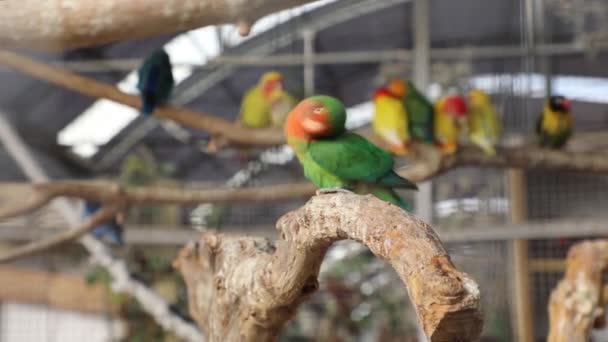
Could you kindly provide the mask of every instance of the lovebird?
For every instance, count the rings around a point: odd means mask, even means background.
[[[562,96],[551,96],[544,106],[543,112],[537,122],[536,129],[540,146],[558,149],[564,146],[572,134],[572,130],[573,120],[570,112],[571,104],[569,100]]]
[[[410,189],[417,189],[416,185],[393,171],[394,160],[392,156],[361,136],[347,131],[345,127],[346,111],[342,102],[334,97],[319,95],[310,97],[302,101],[289,113],[284,128],[288,144],[293,148],[304,170],[304,175],[319,188],[344,188],[352,190],[357,193],[370,193],[383,200],[389,202],[410,211],[412,207],[393,190],[397,188]]]
[[[442,98],[436,103],[434,124],[436,141],[440,149],[443,154],[452,154],[456,152],[458,148],[458,144],[461,133],[463,129],[466,129],[466,119],[467,109],[465,101],[461,96],[449,96]]]
[[[502,129],[500,120],[498,116],[495,108],[491,101],[490,96],[481,90],[473,89],[468,94],[468,136],[470,141],[482,149],[486,155],[492,156],[496,154],[495,148],[499,141]]]
[[[387,87],[381,87],[375,91],[373,100],[375,111],[372,123],[373,131],[387,143],[391,151],[397,155],[403,155],[407,154],[408,149],[410,142],[410,137],[408,123],[408,116],[401,98],[397,95],[392,93]]]
[[[272,126],[278,127],[282,127],[286,117],[289,112],[296,104],[296,99],[283,89],[283,77],[281,73],[274,71],[270,71],[263,74],[257,85],[248,90],[242,100],[239,120],[244,126],[252,128],[264,128]]]
[[[119,224],[115,218],[98,226],[91,232],[95,237],[110,244],[123,245],[123,227]],[[85,217],[89,217],[93,215],[98,210],[102,207],[99,203],[89,201],[85,201],[85,206],[84,211]]]
[[[434,144],[434,108],[431,102],[409,81],[406,82],[400,79],[397,79],[390,82],[388,86],[392,93],[397,95],[402,98],[409,120],[409,129],[412,139],[430,144]]]
[[[149,116],[153,113],[157,106],[165,104],[168,100],[174,86],[174,81],[171,63],[168,55],[162,48],[152,53],[144,62],[138,70],[138,82],[137,87],[140,92],[142,105],[141,114]]]

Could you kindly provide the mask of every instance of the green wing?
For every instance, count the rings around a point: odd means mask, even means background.
[[[347,181],[365,181],[373,183],[391,173],[394,162],[393,157],[366,139],[354,133],[346,133],[336,139],[318,140],[310,144],[308,153],[311,159],[323,169],[340,179]]]

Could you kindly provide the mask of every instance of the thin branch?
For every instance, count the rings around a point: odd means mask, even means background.
[[[185,0],[158,0],[136,1],[108,0],[101,2],[89,0],[74,1],[60,0],[23,0],[19,1],[0,1],[0,46],[11,47],[24,47],[38,49],[65,49],[97,45],[122,40],[127,40],[189,30],[210,25],[237,24],[241,35],[247,35],[255,21],[263,16],[274,12],[310,2],[314,0],[199,0],[195,1]]]
[[[283,216],[276,225],[281,237],[274,245],[266,239],[205,233],[196,245],[189,245],[181,251],[175,264],[182,274],[188,287],[190,312],[210,340],[271,341],[277,336],[282,326],[294,315],[299,304],[308,298],[318,287],[317,276],[326,251],[336,241],[350,239],[358,241],[392,266],[405,284],[425,332],[431,341],[472,341],[481,334],[482,318],[479,308],[479,292],[477,284],[466,274],[456,270],[440,241],[430,226],[400,209],[372,196],[363,196],[341,191],[313,197],[305,206]]]
[[[482,168],[507,168],[540,169],[559,171],[581,172],[597,174],[608,174],[608,152],[603,151],[597,152],[587,152],[560,150],[552,150],[530,145],[517,147],[500,148],[495,156],[489,156],[473,146],[462,146],[454,155],[441,156],[437,149],[422,145],[415,145],[413,155],[414,163],[410,166],[400,169],[399,174],[415,182],[427,180],[455,168],[468,166]]]
[[[118,207],[106,207],[104,206],[93,215],[78,226],[71,229],[66,230],[47,239],[34,241],[23,246],[18,247],[5,253],[0,256],[0,263],[2,263],[37,254],[73,241],[79,238],[101,224],[109,220],[118,213]]]
[[[141,105],[139,97],[120,91],[117,87],[58,68],[16,53],[0,49],[0,63],[31,76],[90,97],[107,99],[139,110]],[[221,140],[238,145],[278,145],[284,143],[283,131],[275,129],[250,129],[216,116],[187,109],[168,105],[160,107],[155,110],[154,115],[158,117],[171,120],[181,125],[207,132],[213,136],[221,137]]]
[[[608,269],[608,240],[597,240],[580,242],[571,247],[566,262],[566,272],[563,278],[554,289],[551,295],[548,307],[550,327],[547,342],[588,341],[591,330],[595,324],[601,325],[605,312],[606,301],[604,294],[603,274]]]
[[[124,188],[117,183],[106,181],[81,182],[77,181],[58,181],[33,185],[31,196],[22,203],[15,201],[5,207],[0,207],[0,219],[18,215],[38,209],[47,204],[53,199],[59,197],[70,197],[105,203],[123,203],[125,207],[136,205],[160,203],[165,204],[189,205],[210,202],[214,203],[229,202],[247,202],[278,201],[288,199],[310,197],[315,191],[315,187],[310,183],[288,184],[236,189],[226,188],[217,188],[197,190],[183,188],[154,186],[140,188],[136,187]]]

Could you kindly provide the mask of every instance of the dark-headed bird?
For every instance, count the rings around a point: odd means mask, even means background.
[[[537,122],[536,129],[540,146],[558,149],[562,147],[566,144],[572,133],[573,120],[570,112],[571,104],[569,100],[562,96],[551,96],[544,106],[543,112]]]
[[[162,48],[152,53],[144,62],[138,71],[138,81],[137,88],[139,89],[142,103],[141,112],[143,115],[150,116],[158,106],[165,104],[168,101],[174,86],[174,81],[170,59],[168,55]]]

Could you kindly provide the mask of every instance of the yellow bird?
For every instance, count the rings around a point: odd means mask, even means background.
[[[570,137],[572,133],[573,120],[570,111],[571,104],[569,100],[562,96],[551,96],[544,106],[543,112],[537,123],[536,129],[538,136],[540,145],[543,146],[558,149],[564,146]]]
[[[408,125],[408,118],[407,113],[400,96],[391,92],[388,88],[380,87],[374,94],[373,103],[374,101],[375,112],[372,124],[375,133],[386,142],[392,152],[397,155],[402,155],[407,154],[410,141],[410,137]]]
[[[250,89],[245,95],[242,101],[239,120],[244,126],[252,128],[265,128],[271,126],[282,127],[287,115],[296,104],[296,99],[283,89],[283,77],[280,72],[270,71],[262,75],[257,85]]]
[[[468,136],[470,141],[482,149],[486,154],[491,156],[496,154],[495,148],[499,141],[502,129],[500,120],[488,94],[480,90],[474,89],[469,92],[468,97],[469,103],[468,120]]]
[[[456,152],[458,148],[458,143],[460,136],[462,130],[466,124],[466,118],[467,110],[465,100],[460,96],[449,96],[440,99],[435,106],[434,132],[436,141],[440,148],[443,154],[452,154]]]

